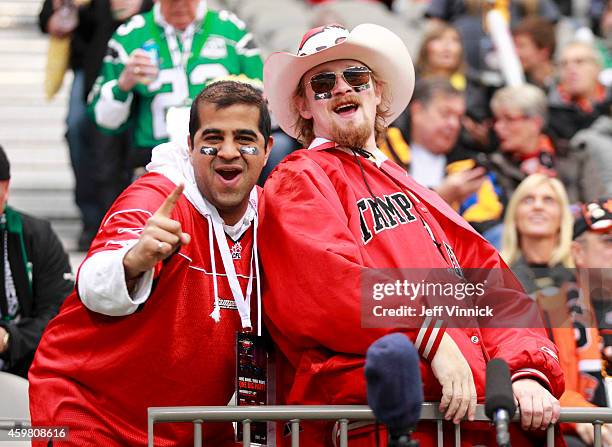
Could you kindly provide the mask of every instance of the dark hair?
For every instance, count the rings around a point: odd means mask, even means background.
[[[429,105],[436,95],[441,94],[447,96],[451,96],[464,97],[464,93],[454,87],[447,78],[441,77],[433,77],[429,78],[424,78],[417,81],[415,85],[415,88],[411,103],[418,102],[425,106]]]
[[[266,101],[260,91],[247,83],[228,80],[224,80],[211,83],[200,92],[193,102],[190,110],[189,133],[191,142],[194,142],[195,134],[200,127],[199,105],[204,102],[215,105],[217,109],[221,109],[236,105],[245,105],[257,107],[259,110],[259,119],[258,128],[264,138],[264,142],[266,146],[271,133],[271,121]]]
[[[10,180],[10,163],[6,154],[2,146],[0,144],[0,181]]]
[[[556,46],[555,26],[548,21],[538,17],[530,16],[519,22],[517,26],[512,29],[512,36],[525,35],[532,39],[538,49],[549,49],[549,58],[552,58],[555,52]]]

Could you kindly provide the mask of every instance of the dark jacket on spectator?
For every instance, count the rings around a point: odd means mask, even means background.
[[[71,37],[70,68],[74,70],[80,69],[85,66],[85,59],[89,43],[92,39],[96,30],[95,17],[93,16],[91,6],[83,6],[78,8],[78,24]],[[48,33],[48,23],[54,11],[52,0],[45,0],[39,15],[39,27],[43,33]]]
[[[8,257],[19,304],[18,318],[11,320],[7,318],[0,319],[0,325],[10,333],[9,349],[0,355],[4,363],[4,370],[26,378],[28,370],[43,332],[48,323],[57,313],[66,296],[70,293],[74,285],[68,257],[60,241],[48,222],[11,209],[7,207],[6,213],[7,219],[6,229],[7,235]],[[4,268],[2,268],[0,286],[4,288]],[[4,248],[2,243],[0,250],[3,259]],[[6,300],[3,292],[1,299]]]
[[[566,188],[570,203],[582,202],[596,199],[606,192],[596,166],[586,150],[578,148],[566,148],[557,151],[553,161],[552,169],[556,172],[558,178]],[[500,152],[496,152],[488,155],[491,169],[498,174],[498,179],[507,197],[511,197],[518,184],[529,175],[521,170],[518,163],[513,159],[511,155]]]
[[[588,108],[582,108],[575,104],[564,98],[558,86],[549,90],[548,99],[548,121],[547,132],[555,141],[557,148],[563,149],[569,146],[569,142],[574,135],[580,130],[590,127],[599,116],[610,114],[610,108],[612,104],[612,92],[609,88],[605,93],[603,99],[594,103]]]
[[[109,40],[116,29],[122,22],[114,19],[111,11],[110,0],[91,0],[88,6],[79,7],[79,23],[71,39],[71,62],[70,67],[74,70],[83,69],[85,74],[84,102],[87,98],[87,95],[94,83],[100,71]],[[43,7],[39,15],[39,25],[42,32],[47,33],[47,24],[53,12],[53,0],[45,0]],[[146,12],[152,8],[153,0],[142,0],[140,12]]]

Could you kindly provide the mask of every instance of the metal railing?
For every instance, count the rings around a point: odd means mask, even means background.
[[[202,422],[238,422],[242,424],[243,432],[243,447],[250,447],[251,423],[267,421],[288,421],[291,426],[291,447],[299,447],[299,425],[301,421],[336,421],[339,428],[339,447],[348,447],[348,438],[349,422],[363,421],[374,422],[375,418],[369,406],[345,405],[347,406],[272,406],[250,407],[224,406],[192,407],[153,407],[148,409],[148,447],[154,447],[154,425],[158,423],[179,422],[192,422],[194,426],[194,447],[202,447]],[[561,409],[559,422],[592,423],[594,427],[594,447],[602,447],[602,423],[612,423],[612,408],[571,408],[567,407]],[[443,414],[438,411],[439,403],[423,403],[420,419],[437,421],[437,447],[443,447]],[[484,412],[484,405],[477,405],[475,421],[489,421]],[[554,447],[554,425],[550,425],[547,430],[547,447]],[[454,445],[459,447],[461,443],[460,423],[454,430],[455,440]],[[518,421],[520,416],[517,411],[513,420]]]

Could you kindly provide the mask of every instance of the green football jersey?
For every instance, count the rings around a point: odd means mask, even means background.
[[[88,98],[90,114],[100,129],[112,133],[124,131],[131,123],[134,127],[135,146],[149,148],[168,141],[168,133],[166,127],[166,113],[170,107],[189,105],[206,84],[216,78],[231,75],[244,75],[249,78],[261,80],[263,67],[259,49],[255,45],[251,34],[240,20],[231,12],[208,10],[203,1],[199,7],[197,20],[183,32],[192,35],[190,52],[187,38],[177,38],[167,32],[169,27],[161,16],[157,2],[152,11],[132,17],[129,21],[119,27],[109,42],[101,71]],[[145,49],[158,65],[159,71],[157,78],[148,84],[136,84],[130,92],[123,92],[118,85],[118,80],[131,53],[138,48]]]

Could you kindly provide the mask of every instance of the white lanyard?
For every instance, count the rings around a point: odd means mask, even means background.
[[[246,298],[243,293],[235,270],[231,254],[223,227],[223,222],[215,208],[211,207],[212,224],[225,271],[236,306],[240,316],[243,329],[252,328],[250,313],[250,299],[252,291],[253,279],[253,262],[257,262],[256,253],[256,246],[254,240],[251,259],[249,265],[249,278],[246,291]],[[256,216],[252,223],[256,229],[257,224],[257,217]]]
[[[195,29],[195,23],[191,23],[182,34],[182,42],[183,52],[180,51],[179,38],[174,27],[167,24],[164,25],[164,32],[171,57],[173,65],[173,67],[182,69],[186,75],[187,64],[191,51]]]

